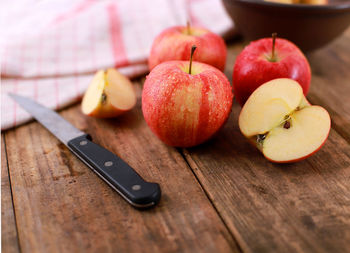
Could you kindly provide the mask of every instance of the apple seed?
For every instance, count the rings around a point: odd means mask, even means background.
[[[107,100],[107,96],[104,91],[101,95],[101,104],[105,104]]]
[[[257,137],[257,142],[258,144],[262,144],[266,137],[266,134],[258,134]]]
[[[289,129],[291,125],[290,122],[291,121],[285,121],[284,125],[282,126],[286,129]]]

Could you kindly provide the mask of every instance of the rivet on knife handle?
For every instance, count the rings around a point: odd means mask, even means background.
[[[117,191],[132,205],[137,208],[144,208],[156,205],[159,201],[161,194],[160,188],[158,184],[144,181],[129,165],[116,155],[91,141],[88,135],[84,135],[73,139],[68,142],[68,147],[86,164],[97,174],[113,188]]]

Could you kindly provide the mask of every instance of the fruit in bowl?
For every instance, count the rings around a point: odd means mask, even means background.
[[[136,93],[130,80],[115,69],[110,69],[106,70],[99,70],[94,76],[87,90],[84,95],[82,102],[82,112],[86,115],[101,118],[109,118],[118,116],[132,109],[136,103]]]
[[[283,4],[275,3],[259,0],[222,0],[225,8],[235,25],[235,27],[246,40],[251,41],[270,36],[272,32],[277,32],[279,36],[293,42],[305,53],[322,47],[328,44],[343,33],[350,26],[350,1],[346,0],[329,0],[329,4]]]
[[[295,4],[299,2],[298,0],[265,0],[263,1],[270,2],[278,3],[287,4]]]
[[[194,27],[189,25],[185,26],[179,26],[171,27],[166,29],[156,37],[152,45],[148,63],[150,71],[161,62],[176,60],[188,60],[190,57],[191,46],[195,44],[198,48],[193,57],[194,61],[202,62],[213,66],[223,71],[225,67],[226,61],[227,49],[224,40],[219,36],[206,29],[198,27]]]
[[[233,96],[232,89],[228,80],[224,74],[216,68],[203,63],[192,61],[192,56],[195,48],[192,48],[191,61],[170,61],[162,63],[156,66],[146,78],[144,85],[142,96],[142,109],[144,117],[151,130],[165,143],[172,146],[183,147],[189,147],[197,145],[204,142],[216,133],[223,125],[229,116],[231,109]]]
[[[261,85],[266,82],[278,78],[290,78],[298,82],[303,89],[304,95],[306,95],[309,89],[311,78],[311,73],[310,66],[306,58],[299,48],[291,42],[284,39],[277,38],[275,33],[272,38],[265,38],[254,41],[244,48],[242,52],[238,56],[235,63],[233,71],[233,87],[236,98],[240,105],[243,106],[248,97]]]
[[[308,102],[303,94],[302,87],[295,81],[291,79],[282,78],[270,81],[262,85],[253,92],[243,107],[239,116],[239,127],[243,135],[249,139],[263,154],[268,160],[279,163],[285,163],[298,161],[306,158],[313,154],[320,149],[327,139],[331,125],[330,117],[327,111],[323,107],[312,105]]]
[[[328,3],[328,0],[265,0],[263,1],[270,2],[278,3],[289,4],[305,4],[320,5],[324,5]]]

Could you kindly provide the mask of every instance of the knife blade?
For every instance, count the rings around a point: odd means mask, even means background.
[[[76,128],[55,112],[39,104],[28,98],[10,93],[8,95],[13,99],[24,109],[53,134],[57,138],[68,147],[68,149],[82,161],[110,186],[122,196],[128,203],[137,208],[146,208],[156,205],[159,201],[161,196],[161,192],[159,184],[145,181],[136,171],[120,158],[111,152],[96,144],[92,141],[90,136]]]

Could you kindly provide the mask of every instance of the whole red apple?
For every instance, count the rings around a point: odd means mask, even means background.
[[[223,71],[225,67],[227,51],[224,40],[219,36],[204,28],[184,26],[175,26],[165,30],[156,37],[152,45],[148,63],[150,70],[162,62],[174,60],[189,60],[191,47],[195,44],[198,48],[194,55],[193,61],[196,61],[206,63],[215,67]]]
[[[295,44],[287,40],[278,38],[276,39],[274,34],[273,38],[266,38],[255,41],[246,46],[238,56],[235,63],[233,71],[233,89],[238,102],[239,102],[242,107],[246,101],[256,88],[257,89],[262,84],[274,79],[281,78],[289,78],[298,82],[303,89],[304,96],[306,95],[309,89],[311,78],[311,73],[309,64],[305,56]]]
[[[211,66],[203,63],[193,62],[191,69],[189,61],[169,61],[160,64],[153,69],[146,79],[143,90],[142,97],[142,109],[145,120],[151,129],[162,141],[171,146],[184,147],[188,147],[197,145],[207,140],[221,128],[226,121],[230,113],[231,109],[233,96],[232,89],[228,80],[222,72]]]

